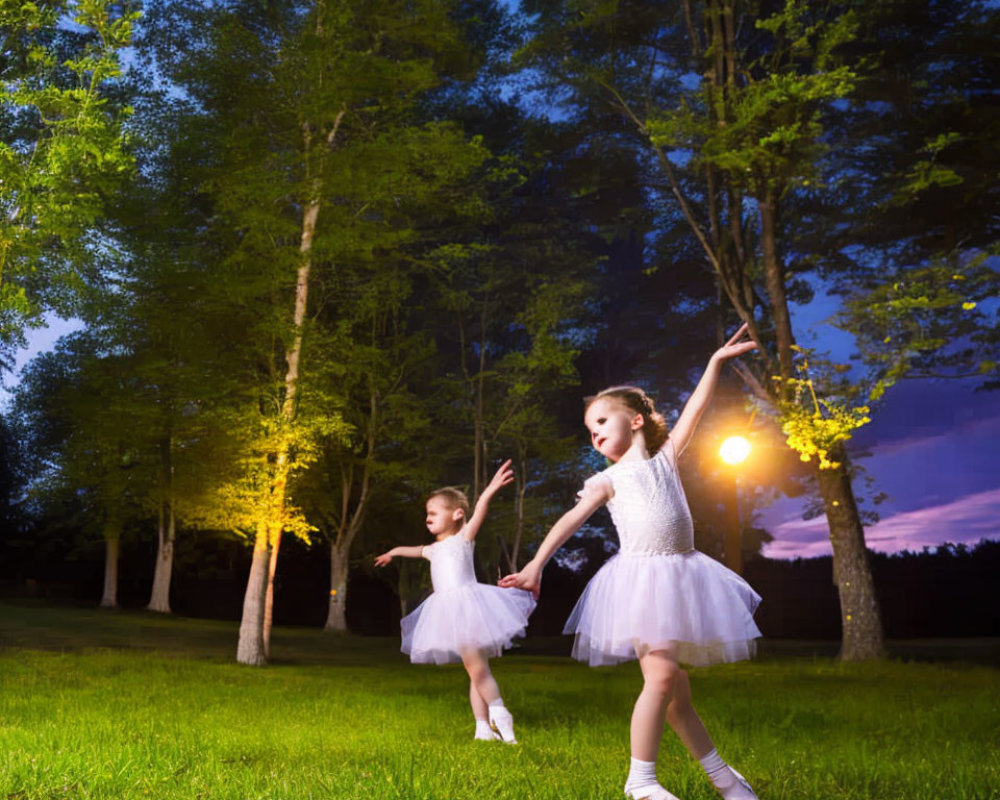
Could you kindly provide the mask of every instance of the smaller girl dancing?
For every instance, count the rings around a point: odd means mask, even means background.
[[[665,422],[641,388],[625,386],[612,387],[587,400],[585,419],[593,447],[613,464],[584,483],[579,503],[556,522],[529,563],[520,572],[503,577],[501,585],[539,592],[542,569],[552,555],[600,505],[607,504],[620,540],[620,552],[607,561],[587,585],[564,629],[576,635],[573,656],[594,666],[638,659],[644,681],[631,718],[631,765],[624,789],[626,796],[635,800],[678,800],[657,781],[655,762],[665,722],[669,724],[726,800],[757,800],[747,781],[722,760],[692,704],[689,678],[678,662],[700,665],[750,658],[759,632],[752,617],[760,598],[744,580],[718,562],[694,549],[692,520],[677,471],[677,463],[713,393],[724,362],[757,347],[746,335],[745,324],[710,360],[707,369],[668,436]]]
[[[413,663],[435,663],[462,662],[470,678],[469,699],[476,722],[475,740],[497,740],[516,745],[512,715],[505,707],[488,660],[511,646],[512,639],[525,633],[528,617],[535,607],[534,595],[518,589],[505,589],[477,582],[473,562],[474,540],[486,516],[489,502],[495,493],[514,479],[509,459],[499,469],[481,494],[470,519],[468,499],[460,490],[448,486],[432,492],[426,502],[426,528],[437,540],[428,546],[398,546],[376,557],[375,566],[387,566],[395,556],[427,559],[431,562],[432,594],[412,612],[401,620],[402,652],[409,654]]]

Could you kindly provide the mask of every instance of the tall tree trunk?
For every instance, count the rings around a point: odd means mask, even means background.
[[[313,125],[307,121],[302,124],[303,149],[308,174],[312,154],[319,148],[318,164],[309,177],[309,196],[304,199],[299,249],[300,260],[296,275],[296,287],[293,314],[293,340],[285,355],[287,365],[284,382],[285,390],[280,412],[282,422],[290,425],[295,419],[297,411],[298,385],[312,262],[312,249],[321,206],[324,167],[326,154],[335,145],[341,123],[348,111],[343,107],[337,114],[329,130],[321,140],[317,139]],[[272,485],[270,506],[281,515],[258,531],[255,542],[254,559],[245,597],[237,659],[240,663],[266,664],[270,632],[271,610],[267,608],[269,596],[273,607],[273,568],[277,554],[278,541],[282,531],[289,465],[289,442],[284,441],[275,454],[275,478]],[[317,21],[317,34],[322,32],[321,24]]]
[[[514,539],[511,549],[508,567],[512,573],[518,570],[518,561],[520,544],[523,539],[525,520],[525,500],[527,481],[527,461],[526,448],[523,443],[518,443],[518,468],[515,474],[515,514],[516,518]]]
[[[245,594],[238,642],[237,659],[239,663],[254,666],[260,666],[267,663],[267,658],[264,637],[264,609],[270,551],[269,542],[271,534],[265,521],[258,526],[255,538],[252,561]]]
[[[883,632],[864,534],[850,480],[846,454],[841,444],[831,451],[831,457],[841,464],[837,469],[818,469],[818,479],[828,521],[833,552],[833,579],[838,588],[841,609],[842,637],[841,659],[847,661],[876,659],[884,655]]]
[[[237,659],[241,663],[266,664],[270,630],[270,612],[267,607],[269,598],[273,595],[272,550],[276,546],[282,527],[281,517],[284,509],[288,466],[288,442],[283,442],[275,456],[275,475],[271,488],[270,508],[280,516],[266,522],[262,531],[259,527],[255,541],[254,560],[245,597]],[[295,302],[293,314],[294,335],[292,345],[286,352],[285,392],[280,412],[283,423],[292,423],[295,417],[304,323],[307,305],[312,243],[320,206],[318,199],[313,199],[304,210],[300,248],[301,260],[297,271]],[[250,585],[257,578],[258,558],[265,559],[260,566],[259,611],[256,605],[258,588]],[[247,653],[251,661],[243,660],[242,653]],[[265,541],[260,545],[261,535]]]
[[[764,263],[765,279],[772,320],[774,324],[779,364],[783,380],[781,390],[783,399],[788,395],[790,388],[787,381],[792,375],[793,350],[794,340],[792,331],[790,314],[787,301],[783,260],[779,258],[777,250],[777,202],[774,189],[769,186],[765,189],[764,196],[758,203],[761,216],[761,245]]]
[[[884,642],[879,610],[864,539],[864,532],[850,480],[846,451],[841,443],[830,450],[830,460],[841,463],[837,469],[818,469],[818,482],[829,526],[833,552],[834,580],[838,588],[841,608],[842,638],[841,659],[854,661],[878,658],[884,655]],[[775,214],[777,209],[769,189],[765,201],[760,203],[762,240],[766,281],[776,333],[779,360],[783,377],[791,377],[794,345],[785,290],[784,266],[777,255]],[[785,399],[791,392],[788,380],[782,382],[781,399]]]
[[[329,599],[328,615],[323,630],[340,633],[347,632],[346,611],[347,587],[349,566],[348,557],[349,545],[346,549],[335,542],[331,544],[330,564],[331,568],[331,585]]]
[[[479,360],[475,386],[474,427],[474,475],[472,503],[477,502],[480,492],[488,479],[486,461],[485,426],[485,365],[487,346],[487,324],[488,318],[486,301],[484,301],[481,316],[481,340],[479,344]]]
[[[105,529],[105,539],[106,551],[103,595],[99,606],[106,608],[115,608],[119,605],[117,601],[118,583],[118,567],[120,548],[121,525],[116,522],[109,522]]]
[[[274,580],[279,550],[282,540],[282,531],[278,530],[275,535],[271,547],[268,566],[267,584],[265,594],[263,629],[263,637],[265,656],[270,658],[270,636],[273,618],[274,592]]]
[[[324,630],[334,632],[347,632],[346,611],[350,551],[355,538],[362,527],[367,511],[367,503],[371,496],[371,485],[372,469],[375,463],[375,449],[380,416],[379,391],[373,375],[369,375],[369,404],[364,457],[361,463],[361,478],[356,483],[353,463],[341,474],[341,508],[337,533],[331,544],[331,570],[328,612]],[[357,498],[354,499],[354,486],[358,487]],[[373,318],[373,347],[375,339]]]
[[[158,549],[155,566],[153,583],[150,600],[147,606],[147,610],[163,613],[171,613],[169,599],[175,537],[175,516],[172,502],[169,498],[165,503],[161,504],[158,529]]]
[[[172,477],[173,469],[171,457],[171,442],[169,436],[161,442],[162,484],[164,488],[164,498],[159,507],[158,532],[158,550],[155,564],[153,585],[147,610],[163,613],[171,613],[169,599],[175,537],[175,515],[172,490]]]

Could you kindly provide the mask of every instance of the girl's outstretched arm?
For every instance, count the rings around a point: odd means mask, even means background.
[[[510,574],[501,578],[498,585],[505,588],[520,588],[531,592],[537,598],[539,594],[542,570],[552,556],[580,527],[598,508],[606,503],[612,495],[611,486],[606,483],[600,483],[595,486],[584,490],[577,505],[568,511],[555,523],[546,536],[535,555],[519,572]]]
[[[418,546],[398,546],[393,548],[386,552],[379,555],[375,558],[375,566],[379,567],[383,567],[389,564],[394,556],[416,558],[422,557],[423,551],[423,545]]]
[[[476,503],[472,516],[462,530],[462,535],[469,541],[474,540],[487,514],[489,502],[494,494],[501,488],[514,480],[514,473],[511,467],[512,460],[508,459],[500,466],[490,482],[482,491]]]
[[[678,457],[689,442],[698,423],[713,396],[724,362],[744,354],[756,348],[758,344],[747,336],[748,325],[744,324],[723,346],[712,355],[701,379],[686,404],[677,422],[670,431],[670,437]]]

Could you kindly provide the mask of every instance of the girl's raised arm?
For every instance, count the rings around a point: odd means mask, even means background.
[[[747,336],[748,325],[744,324],[723,346],[712,355],[701,379],[686,404],[677,422],[670,431],[670,437],[678,457],[689,442],[700,419],[708,405],[715,390],[722,367],[726,361],[744,354],[756,348],[758,344]]]
[[[462,535],[469,541],[474,540],[487,514],[489,502],[494,494],[501,488],[514,480],[514,473],[511,467],[512,460],[508,459],[500,466],[490,482],[482,491],[476,503],[472,516],[462,530]]]
[[[577,505],[565,513],[552,527],[540,546],[535,556],[519,572],[510,574],[500,579],[498,585],[504,588],[520,588],[531,592],[537,597],[540,591],[541,574],[545,565],[552,556],[580,527],[599,507],[607,503],[611,496],[611,486],[605,482],[584,491]]]
[[[397,546],[382,554],[378,555],[375,559],[375,566],[379,567],[383,567],[389,564],[393,557],[403,557],[418,558],[423,556],[423,545],[418,546]]]

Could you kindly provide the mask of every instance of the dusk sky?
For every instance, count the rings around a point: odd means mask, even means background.
[[[891,553],[905,549],[917,551],[946,542],[973,544],[983,539],[1000,539],[1000,409],[996,392],[974,392],[968,382],[922,381],[903,382],[891,389],[884,406],[877,411],[870,424],[858,432],[855,443],[872,454],[858,462],[874,478],[876,487],[891,497],[877,508],[881,521],[865,530],[869,548]],[[803,522],[800,502],[784,499],[762,512],[761,519],[776,540],[764,548],[766,556],[779,558],[807,557],[831,553],[825,516]]]
[[[883,404],[873,410],[872,422],[860,429],[851,444],[852,451],[871,453],[857,462],[875,480],[875,490],[888,494],[890,498],[876,508],[881,521],[865,530],[869,548],[889,553],[932,547],[947,542],[972,545],[983,539],[1000,539],[1000,392],[975,391],[978,380],[934,380],[905,380],[888,390]],[[784,498],[761,512],[760,521],[775,538],[763,551],[771,558],[790,558],[826,555],[831,552],[825,515],[806,521],[802,520],[802,503]],[[808,326],[813,338],[800,344],[831,352],[836,359],[846,362],[853,348],[853,338],[829,324],[827,318],[836,311],[837,299],[818,295],[815,302],[795,312],[800,330]]]

